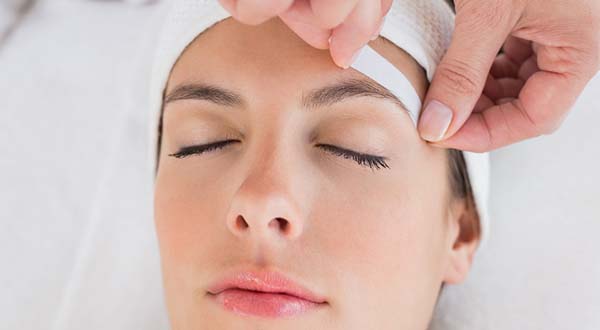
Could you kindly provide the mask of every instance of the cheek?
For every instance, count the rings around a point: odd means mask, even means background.
[[[342,300],[350,313],[365,313],[354,309],[385,311],[392,306],[401,307],[409,313],[427,306],[441,280],[442,245],[444,228],[444,185],[439,181],[435,184],[427,184],[431,179],[426,177],[401,175],[391,177],[380,182],[373,180],[361,183],[348,180],[339,182],[330,190],[323,193],[318,213],[312,217],[319,227],[316,231],[327,232],[329,236],[323,242],[327,245],[320,248],[328,253],[339,279],[334,285],[340,286],[336,291],[343,295]],[[318,221],[314,219],[327,219],[327,221]]]
[[[167,271],[173,272],[181,266],[187,269],[192,265],[200,265],[206,262],[205,258],[209,257],[210,246],[215,243],[215,231],[225,227],[216,225],[223,216],[220,211],[225,210],[226,199],[221,198],[220,182],[203,180],[196,174],[188,169],[174,166],[170,168],[166,166],[160,170],[156,183],[154,205],[155,211],[155,224],[161,252],[161,258],[164,264],[168,264]]]
[[[363,186],[361,191],[344,190],[345,192],[331,193],[324,196],[316,218],[327,219],[326,228],[318,229],[326,232],[330,235],[328,251],[333,251],[336,255],[336,260],[350,264],[355,263],[368,272],[370,267],[385,265],[386,269],[397,266],[406,271],[427,266],[425,261],[431,261],[431,247],[440,241],[443,228],[444,213],[440,195],[435,187],[421,190],[416,189],[404,190],[396,188],[392,191],[384,191],[377,189],[377,195],[369,195]],[[346,205],[353,205],[349,209]]]

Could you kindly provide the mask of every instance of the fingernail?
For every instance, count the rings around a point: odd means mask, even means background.
[[[427,141],[436,142],[442,140],[448,129],[452,120],[453,114],[450,108],[438,101],[432,100],[428,104],[423,113],[419,122],[419,131],[422,138]]]

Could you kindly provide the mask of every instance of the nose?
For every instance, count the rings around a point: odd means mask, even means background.
[[[270,166],[267,168],[263,167],[255,169],[252,174],[247,176],[234,195],[231,204],[227,217],[227,227],[236,237],[256,236],[254,237],[277,236],[290,240],[297,238],[302,234],[304,224],[303,211],[301,206],[306,186],[301,182],[293,182],[295,177],[290,172],[276,166]]]

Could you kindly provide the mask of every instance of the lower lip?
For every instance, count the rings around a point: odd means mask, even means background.
[[[267,317],[284,317],[302,314],[319,307],[322,303],[317,303],[294,296],[285,294],[260,292],[240,289],[227,289],[213,296],[219,304],[228,310],[243,315],[249,315]]]

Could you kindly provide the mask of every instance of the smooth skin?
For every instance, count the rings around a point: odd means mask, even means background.
[[[464,203],[451,197],[446,150],[432,147],[421,139],[406,110],[397,103],[369,93],[347,97],[308,108],[303,100],[317,89],[350,81],[370,81],[355,69],[343,70],[333,63],[328,52],[310,47],[277,18],[256,26],[245,25],[229,18],[201,34],[184,52],[172,70],[166,92],[168,102],[164,106],[163,129],[155,189],[155,220],[160,249],[166,301],[172,330],[225,329],[283,330],[296,329],[392,329],[425,330],[429,324],[442,283],[460,283],[467,276],[478,240],[460,241],[461,224],[477,217]],[[277,270],[326,298],[328,304],[317,311],[291,318],[273,319],[239,315],[226,310],[207,297],[208,286],[226,272],[243,268]],[[420,95],[424,97],[427,85],[424,72],[411,57],[382,38],[370,44],[407,76]],[[323,143],[386,157],[389,168],[370,168],[319,147]],[[243,100],[239,104],[221,96],[214,102],[198,98],[201,93],[174,94],[181,86],[217,86],[235,93]],[[184,148],[228,139],[238,141],[220,149],[179,158],[173,156]]]
[[[437,70],[425,100],[419,127],[421,137],[436,146],[481,152],[488,151],[526,139],[552,133],[560,126],[583,89],[600,68],[600,0],[455,0],[457,16],[452,44]],[[358,49],[368,41],[389,9],[392,0],[221,0],[222,4],[241,22],[254,24],[278,15],[305,41],[318,48],[329,48],[334,61],[341,67],[347,67]],[[498,56],[501,47],[504,52]]]

